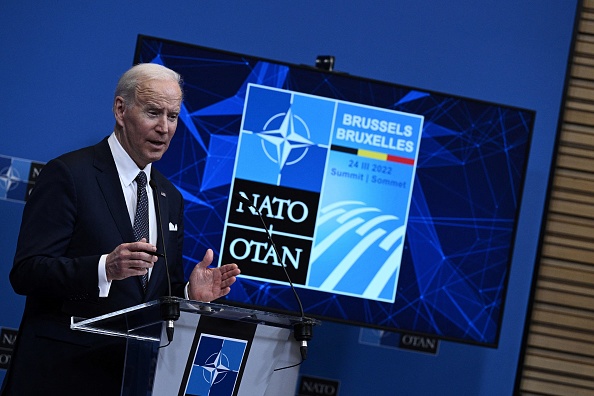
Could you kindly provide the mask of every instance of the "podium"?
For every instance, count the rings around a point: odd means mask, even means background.
[[[319,321],[312,319],[229,306],[170,297],[152,301],[91,319],[71,317],[71,329],[125,338],[127,348],[121,395],[166,395],[267,396],[294,395],[299,370],[297,364],[301,363],[300,346],[291,333],[293,329],[298,324],[318,325]],[[162,306],[172,300],[180,306],[180,317],[174,324],[174,336],[169,344],[161,312]]]

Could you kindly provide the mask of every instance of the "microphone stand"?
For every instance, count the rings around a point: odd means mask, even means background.
[[[157,212],[160,228],[160,235],[163,247],[163,257],[165,262],[165,266],[168,285],[168,295],[161,299],[160,311],[162,319],[166,322],[166,331],[168,342],[165,346],[167,346],[172,342],[174,333],[174,321],[178,320],[180,316],[180,308],[179,301],[177,301],[172,297],[171,288],[171,280],[168,265],[162,220],[158,194],[159,190],[156,184],[151,178],[150,185],[155,191],[155,199]]]
[[[267,225],[265,222],[261,213],[252,202],[247,198],[238,193],[233,194],[243,203],[254,210],[258,214],[259,218],[262,223],[268,239],[275,253],[277,259],[283,269],[287,279],[298,303],[300,314],[302,322],[295,324],[293,334],[294,338],[300,343],[300,352],[302,360],[299,364],[301,364],[307,358],[308,342],[313,337],[313,322],[309,319],[305,317],[303,306],[291,279],[277,249]],[[293,367],[295,366],[290,366],[285,368]]]

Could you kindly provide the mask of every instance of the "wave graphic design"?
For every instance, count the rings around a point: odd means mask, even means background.
[[[316,241],[311,253],[309,285],[325,291],[344,294],[365,298],[390,301],[394,300],[404,242],[405,227],[397,216],[383,213],[379,208],[366,206],[363,201],[343,200],[326,206],[320,210],[316,232]],[[332,261],[340,257],[338,262]]]

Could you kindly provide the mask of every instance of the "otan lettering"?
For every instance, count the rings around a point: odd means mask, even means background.
[[[430,338],[407,334],[402,336],[402,341],[401,341],[404,346],[409,346],[417,348],[415,349],[428,350],[435,350],[437,347],[437,340]]]
[[[229,250],[230,255],[236,260],[240,261],[248,259],[255,263],[268,264],[272,261],[272,265],[278,266],[290,264],[297,270],[298,269],[301,256],[303,249],[298,248],[292,249],[282,245],[280,254],[281,256],[282,264],[278,262],[274,249],[269,243],[250,240],[242,238],[237,238],[230,243]]]
[[[11,356],[10,354],[4,353],[0,353],[0,367],[7,368],[10,362]]]

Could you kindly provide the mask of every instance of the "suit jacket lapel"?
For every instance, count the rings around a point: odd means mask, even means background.
[[[109,209],[111,215],[117,227],[124,242],[131,242],[135,241],[132,225],[129,218],[125,200],[123,194],[119,177],[107,140],[105,139],[95,146],[95,155],[94,164],[97,171],[97,180]]]
[[[169,204],[165,193],[162,189],[158,177],[155,177],[155,173],[152,171],[151,178],[157,188],[153,188],[153,195],[157,220],[157,230],[158,236],[157,241],[157,251],[164,254],[167,253],[165,248],[168,244],[169,234],[168,230],[169,218]],[[167,276],[165,267],[166,263],[163,258],[159,258],[152,270],[151,278],[150,278],[146,294],[149,295],[155,288],[159,279]]]

